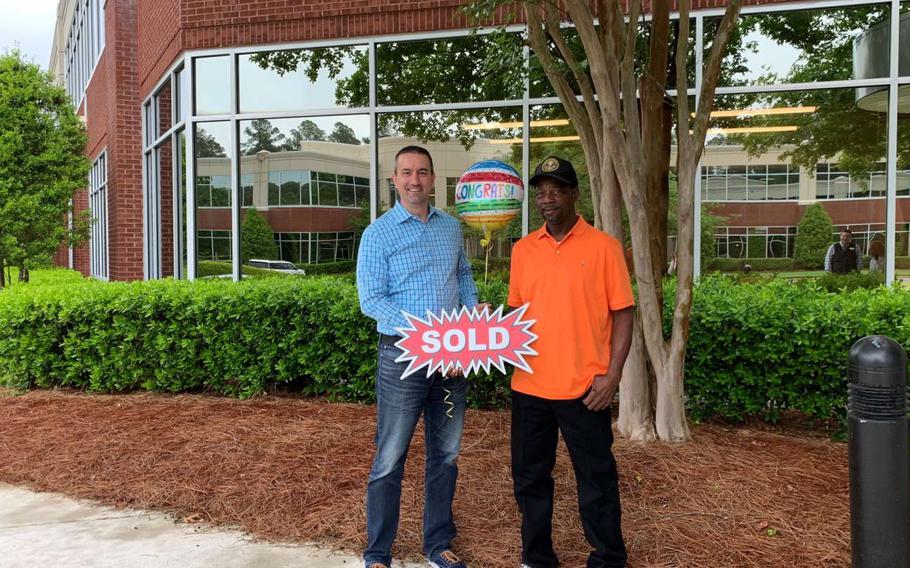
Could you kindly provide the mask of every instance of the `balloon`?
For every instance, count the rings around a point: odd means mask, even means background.
[[[524,194],[524,186],[520,175],[512,166],[497,160],[487,160],[476,163],[470,167],[458,181],[455,190],[455,205],[457,213],[467,225],[483,230],[485,246],[489,243],[493,231],[506,227],[520,213]]]

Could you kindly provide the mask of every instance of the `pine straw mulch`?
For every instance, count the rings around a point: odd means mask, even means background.
[[[270,397],[241,401],[198,395],[94,395],[40,391],[18,396],[0,390],[0,480],[115,505],[164,510],[186,519],[238,526],[264,539],[289,542],[317,542],[357,552],[363,547],[365,521],[364,490],[371,463],[374,407],[289,397]],[[849,515],[846,447],[817,436],[780,433],[774,431],[703,425],[695,427],[693,443],[640,445],[617,438],[615,449],[620,469],[623,524],[632,567],[796,567],[849,565]],[[468,412],[455,509],[459,530],[457,549],[472,566],[484,568],[513,567],[519,563],[519,517],[512,497],[509,467],[509,412]],[[577,517],[574,478],[562,443],[554,475],[558,489],[553,538],[565,567],[583,567],[587,549]],[[423,455],[422,432],[417,432],[408,462],[402,497],[402,519],[395,555],[419,558]]]

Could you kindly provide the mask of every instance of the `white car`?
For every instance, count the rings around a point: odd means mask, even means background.
[[[251,259],[245,263],[249,267],[276,271],[289,274],[300,275],[305,275],[305,270],[299,268],[289,261],[255,259]]]

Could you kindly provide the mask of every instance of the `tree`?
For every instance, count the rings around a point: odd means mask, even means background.
[[[278,248],[274,238],[273,232],[265,217],[254,208],[246,209],[245,217],[241,229],[241,239],[242,263],[252,259],[274,260],[279,258]]]
[[[75,192],[86,186],[90,163],[83,153],[87,139],[85,128],[75,113],[70,99],[63,89],[53,84],[51,77],[36,64],[23,60],[20,53],[15,50],[0,56],[0,191],[0,288],[4,286],[3,269],[9,265],[20,266],[20,280],[28,281],[28,266],[38,259],[50,257],[62,243],[77,245],[87,237],[89,225],[88,211],[74,217],[74,229],[68,228],[67,216],[73,213],[72,202]]]
[[[641,360],[633,360],[623,377],[621,401],[628,397],[635,407],[627,407],[626,432],[636,438],[651,439],[655,430],[661,440],[682,441],[690,437],[685,415],[683,393],[685,353],[692,305],[695,177],[704,146],[724,49],[734,29],[742,1],[731,0],[719,25],[704,70],[698,106],[691,115],[688,96],[676,97],[678,201],[677,284],[669,339],[664,337],[661,280],[665,267],[655,262],[654,242],[664,237],[648,216],[656,193],[656,183],[650,183],[653,172],[662,170],[670,126],[665,108],[668,65],[671,48],[670,3],[666,0],[653,2],[647,59],[638,67],[636,60],[642,2],[567,0],[559,4],[527,0],[518,2],[528,26],[528,42],[563,105],[580,138],[588,170],[595,213],[603,229],[623,241],[622,208],[628,213],[638,294],[637,327],[642,331],[638,338],[657,379],[653,414],[647,375]],[[687,93],[687,56],[689,52],[690,0],[679,0],[679,28],[675,43],[677,92]],[[506,0],[474,0],[465,9],[478,21],[512,4]],[[582,62],[566,41],[563,23],[573,24],[587,60]]]
[[[807,208],[798,226],[798,231],[795,241],[795,249],[794,253],[795,261],[801,266],[808,269],[819,269],[823,267],[827,250],[832,243],[834,228],[830,217],[823,206],[819,203],[815,203]]]
[[[291,151],[299,150],[303,141],[326,141],[326,134],[313,120],[303,120],[298,126],[289,132],[287,139],[282,150]]]
[[[241,151],[246,155],[253,155],[261,151],[277,152],[281,151],[285,138],[284,134],[267,119],[254,119],[244,130],[245,139],[241,144]]]
[[[216,157],[228,157],[224,148],[213,135],[209,134],[203,127],[197,125],[194,143],[194,150],[197,156],[201,158]]]
[[[344,144],[358,145],[362,142],[357,137],[353,129],[347,125],[341,122],[336,122],[333,131],[329,136],[327,141]]]

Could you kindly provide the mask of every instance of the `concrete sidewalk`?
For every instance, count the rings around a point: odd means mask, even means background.
[[[358,557],[315,546],[274,545],[254,541],[242,532],[181,523],[164,514],[132,510],[119,510],[48,493],[37,493],[11,485],[0,484],[0,565],[7,568],[59,567],[64,568],[156,568],[160,567],[203,568],[359,568],[364,564]],[[419,568],[424,564],[395,564],[400,568]]]

